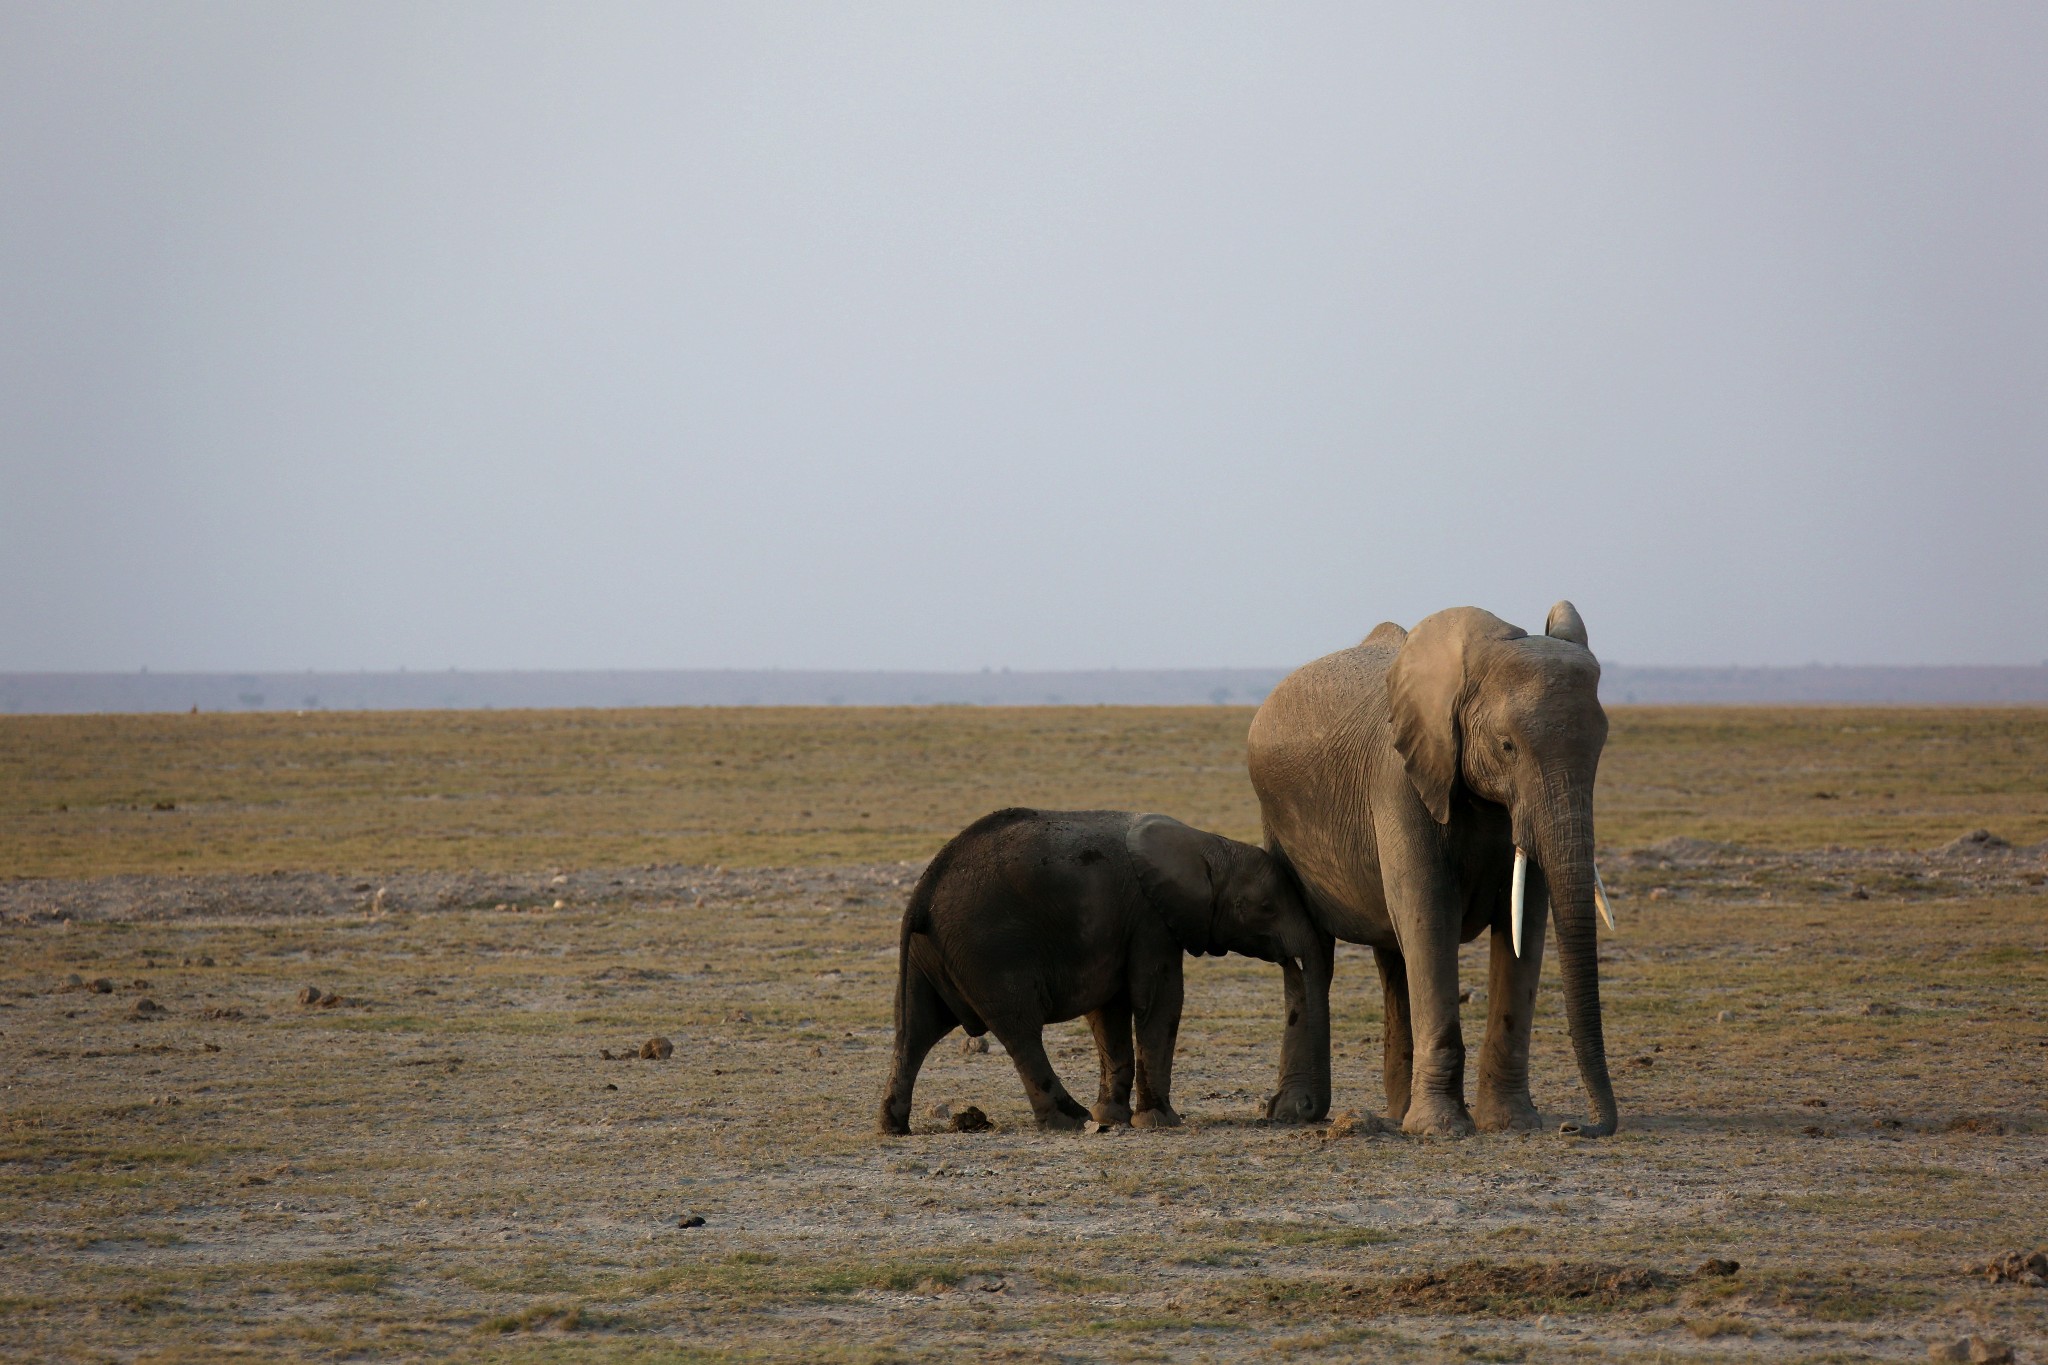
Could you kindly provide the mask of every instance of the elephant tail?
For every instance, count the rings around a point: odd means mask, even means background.
[[[903,1024],[910,973],[914,969],[911,960],[911,941],[914,934],[929,934],[932,927],[932,907],[938,887],[963,849],[995,817],[984,817],[947,842],[924,868],[908,899],[899,934],[899,965],[895,1007],[895,1021],[899,1031]],[[997,811],[998,816],[1011,814]]]

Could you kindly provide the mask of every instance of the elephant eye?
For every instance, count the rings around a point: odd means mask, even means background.
[[[1505,753],[1513,753],[1515,750],[1515,746],[1512,740],[1506,739],[1501,740],[1501,750]]]

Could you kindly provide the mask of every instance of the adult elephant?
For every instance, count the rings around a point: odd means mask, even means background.
[[[1529,1041],[1549,912],[1554,913],[1564,978],[1566,1014],[1581,1077],[1597,1118],[1563,1129],[1595,1137],[1613,1133],[1618,1120],[1602,1035],[1594,915],[1611,918],[1594,863],[1593,785],[1608,725],[1597,696],[1599,669],[1576,608],[1559,601],[1536,638],[1477,607],[1454,608],[1426,617],[1411,632],[1385,622],[1360,644],[1305,665],[1285,678],[1258,710],[1249,735],[1249,773],[1260,798],[1268,848],[1294,868],[1317,922],[1337,938],[1372,947],[1385,995],[1384,1075],[1389,1117],[1409,1133],[1464,1135],[1476,1127],[1464,1099],[1464,1047],[1459,1024],[1458,944],[1491,932],[1487,1026],[1480,1056],[1476,1126],[1490,1131],[1537,1128],[1542,1122],[1528,1091]],[[1292,1023],[1329,1016],[1291,1000],[1277,1107],[1285,1108],[1293,1078],[1328,1074],[1328,1040]]]

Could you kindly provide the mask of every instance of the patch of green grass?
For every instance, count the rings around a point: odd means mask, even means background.
[[[580,1305],[536,1304],[514,1313],[491,1317],[478,1327],[479,1334],[500,1335],[549,1329],[564,1331],[578,1331],[586,1326],[584,1308]]]
[[[843,1295],[865,1290],[912,1291],[924,1286],[955,1287],[978,1268],[951,1261],[912,1260],[843,1264],[812,1275],[806,1287],[811,1293],[826,1295]]]
[[[281,1268],[281,1281],[286,1287],[307,1296],[323,1296],[331,1294],[380,1294],[386,1291],[397,1270],[395,1261],[334,1257],[307,1261]]]

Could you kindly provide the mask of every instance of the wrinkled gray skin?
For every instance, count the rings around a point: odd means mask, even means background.
[[[1576,609],[1562,601],[1551,610],[1545,635],[1534,637],[1477,608],[1455,608],[1425,618],[1411,632],[1383,623],[1358,646],[1309,663],[1286,678],[1259,709],[1249,734],[1249,771],[1261,801],[1268,848],[1292,867],[1322,928],[1374,950],[1385,997],[1384,1077],[1389,1119],[1410,1133],[1463,1135],[1476,1127],[1464,1097],[1464,1050],[1458,1011],[1458,944],[1491,933],[1487,1025],[1477,1077],[1477,1127],[1491,1131],[1536,1128],[1542,1122],[1529,1094],[1528,1044],[1548,918],[1555,917],[1569,1031],[1595,1120],[1564,1127],[1594,1137],[1614,1132],[1617,1117],[1602,1035],[1595,936],[1593,795],[1597,766],[1609,725],[1596,696],[1599,670]],[[1516,846],[1528,853],[1522,954],[1517,958],[1510,939],[1510,886]],[[1296,1027],[1283,1046],[1283,1070],[1329,1045]],[[1328,1020],[1327,1006],[1299,1011],[1300,1018]]]
[[[1104,811],[1060,812],[1008,809],[983,817],[949,842],[932,861],[910,897],[901,928],[893,1063],[878,1122],[883,1134],[907,1134],[914,1083],[929,1048],[957,1026],[973,1037],[992,1031],[1012,1058],[1041,1126],[1075,1129],[1085,1119],[1155,1128],[1181,1122],[1170,1103],[1171,1072],[1183,997],[1182,954],[1238,952],[1286,965],[1292,1031],[1306,1028],[1328,1038],[1328,1020],[1298,1017],[1311,1000],[1325,1009],[1335,942],[1312,923],[1286,870],[1259,848],[1200,831],[1164,816]],[[1102,1066],[1099,1097],[1092,1111],[1079,1107],[1060,1082],[1042,1046],[1042,1026],[1087,1015]],[[1283,1085],[1296,1109],[1276,1116],[1307,1123],[1328,1111],[1328,1046],[1319,1054],[1283,1062]]]

